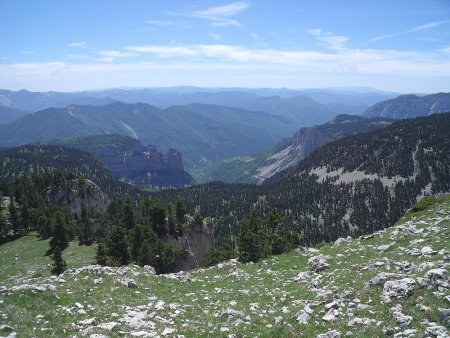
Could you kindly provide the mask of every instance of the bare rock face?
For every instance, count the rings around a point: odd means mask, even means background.
[[[143,146],[139,143],[132,150],[122,151],[112,148],[105,147],[96,153],[102,158],[115,177],[138,184],[162,188],[172,187],[177,188],[187,186],[193,183],[193,179],[188,173],[184,171],[181,154],[176,150],[171,148],[165,155],[157,151],[156,147],[151,145],[147,146]]]
[[[87,212],[96,211],[103,213],[106,209],[109,202],[107,197],[96,184],[89,180],[85,179],[73,179],[61,186],[58,191],[49,191],[48,196],[48,202],[64,207],[67,207],[70,213],[80,216],[82,211],[83,205]]]
[[[195,222],[191,216],[186,215],[184,221],[187,225],[182,236],[177,239],[170,236],[163,239],[164,240],[184,250],[183,254],[177,257],[175,271],[185,271],[205,266],[206,262],[206,252],[212,248],[213,240],[213,229],[209,227],[204,223]]]

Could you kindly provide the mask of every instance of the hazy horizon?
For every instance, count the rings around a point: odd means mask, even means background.
[[[0,87],[8,90],[51,91],[67,92],[130,87],[149,88],[192,86],[207,88],[286,88],[299,89],[349,87],[371,87],[384,91],[400,93],[423,93],[450,92],[450,3],[444,0],[418,1],[379,1],[372,3],[353,0],[325,1],[289,1],[277,2],[272,0],[218,1],[185,2],[180,0],[153,2],[140,0],[128,1],[72,1],[56,2],[44,0],[38,2],[16,1],[0,1]]]

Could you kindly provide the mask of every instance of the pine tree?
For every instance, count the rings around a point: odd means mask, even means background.
[[[160,238],[161,237],[167,234],[166,221],[165,222],[166,214],[166,207],[164,203],[160,200],[159,199],[156,199],[152,200],[152,209],[151,213],[152,217],[152,225],[153,229],[157,234]]]
[[[53,226],[52,237],[49,243],[50,247],[50,251],[52,251],[57,247],[58,247],[62,250],[64,250],[68,245],[68,235],[65,227],[60,213],[57,213],[55,220],[55,222]]]
[[[125,228],[127,230],[131,230],[135,225],[134,213],[133,208],[133,203],[130,197],[127,197],[125,201],[124,200],[122,215],[122,224]]]
[[[1,206],[0,208],[0,234],[1,238],[0,239],[0,243],[7,239],[9,236],[10,227],[2,213]]]
[[[176,217],[178,222],[182,223],[184,219],[184,217],[187,213],[187,210],[185,206],[182,201],[178,200],[177,199],[175,208],[176,210]]]
[[[96,256],[96,260],[97,264],[104,266],[107,264],[107,258],[105,246],[103,243],[99,243],[97,247]]]
[[[272,209],[269,215],[267,222],[268,230],[268,234],[270,239],[271,253],[274,254],[280,254],[286,251],[286,238],[284,230],[283,221],[280,215],[276,209]]]
[[[128,249],[128,245],[125,231],[122,226],[118,225],[114,227],[114,228],[109,237],[107,241],[107,245],[106,250],[109,262],[112,265],[127,265],[130,261],[130,255]]]
[[[156,249],[155,247],[150,245],[149,241],[145,240],[142,244],[140,248],[140,251],[139,256],[137,261],[139,265],[143,266],[146,265],[155,266],[156,264]]]
[[[66,269],[66,263],[63,258],[62,255],[62,251],[60,247],[56,246],[53,251],[52,257],[53,263],[53,267],[51,272],[54,274],[59,275]]]
[[[260,217],[257,213],[255,208],[253,208],[249,216],[241,222],[240,230],[238,238],[239,254],[239,260],[243,262],[256,262],[261,259],[264,255],[265,247],[264,249],[263,244],[261,241],[261,235],[262,221]]]
[[[199,205],[197,205],[195,209],[194,215],[193,217],[195,222],[200,224],[201,223],[203,222],[203,217],[201,215],[201,209]]]
[[[174,236],[172,237],[177,237],[177,221],[172,205],[169,204],[168,207],[168,231],[169,235]]]

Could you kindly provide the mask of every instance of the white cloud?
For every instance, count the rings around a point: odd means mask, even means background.
[[[324,31],[320,29],[309,29],[306,31],[315,37],[324,44],[328,48],[337,50],[345,48],[345,44],[350,39],[346,36],[340,35],[334,35],[333,33]]]
[[[445,48],[444,48],[440,50],[441,52],[445,53],[449,53],[450,55],[450,46]]]
[[[208,36],[209,35],[213,40],[220,40],[221,38],[220,34],[219,34],[215,32],[209,32]]]
[[[179,26],[183,28],[185,28],[189,27],[189,22],[185,21],[181,21],[163,20],[146,20],[145,23],[146,23],[153,26],[162,27],[172,27]]]
[[[245,1],[240,1],[220,6],[205,8],[207,9],[199,10],[186,14],[180,13],[168,12],[167,14],[178,16],[186,16],[198,18],[206,20],[210,23],[211,26],[221,27],[222,26],[241,26],[241,23],[232,17],[237,15],[250,7],[249,3]]]
[[[188,46],[172,46],[150,45],[145,45],[143,46],[131,46],[126,48],[127,52],[128,51],[139,53],[153,54],[159,57],[169,57],[190,56],[195,56],[196,52],[192,47]]]
[[[390,38],[404,35],[416,32],[421,31],[427,30],[450,22],[450,20],[445,20],[441,21],[436,21],[417,26],[407,30],[400,32],[392,34],[382,35],[372,38],[369,42],[373,42],[381,40]]]
[[[87,47],[87,43],[83,41],[79,41],[81,42],[73,42],[68,45],[69,47],[78,48],[83,48]]]
[[[98,54],[102,55],[102,57],[97,59],[98,61],[107,62],[111,62],[118,58],[137,56],[138,54],[131,52],[126,51],[108,50],[102,50],[104,51],[99,51]]]

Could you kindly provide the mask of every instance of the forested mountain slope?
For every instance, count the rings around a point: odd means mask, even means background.
[[[291,137],[285,139],[279,143],[253,156],[237,157],[225,160],[210,167],[201,170],[193,171],[202,183],[217,180],[233,183],[260,183],[287,168],[292,167],[311,152],[329,142],[345,137],[356,134],[370,131],[385,127],[392,123],[395,120],[386,118],[364,118],[360,116],[343,114],[324,124],[300,129]]]
[[[170,201],[181,199],[191,207],[200,205],[205,215],[214,217],[217,242],[233,241],[237,233],[239,221],[255,205],[264,214],[274,207],[281,211],[285,218],[285,225],[290,229],[298,231],[302,234],[302,243],[309,244],[334,240],[339,237],[373,232],[395,222],[422,194],[450,191],[450,113],[396,122],[383,129],[342,139],[328,144],[310,154],[296,167],[277,177],[273,183],[261,186],[213,183],[175,191],[160,192],[156,195]]]
[[[175,148],[182,153],[187,169],[234,156],[240,156],[259,151],[293,133],[297,128],[288,118],[267,113],[255,112],[220,106],[196,104],[171,107],[164,110],[145,104],[129,104],[115,102],[101,107],[72,105],[62,109],[52,108],[29,114],[9,124],[0,126],[0,147],[13,146],[64,138],[113,133],[131,136],[140,140],[145,144],[152,144],[165,153],[170,148]]]
[[[382,117],[399,119],[408,118],[412,118],[420,116],[425,116],[433,114],[446,112],[450,111],[450,93],[438,93],[424,96],[410,95],[403,95],[396,98],[380,102],[366,110],[363,115],[367,117]]]
[[[0,177],[7,183],[12,184],[17,177],[24,175],[28,175],[58,171],[65,171],[77,176],[89,179],[95,183],[107,194],[111,197],[127,194],[140,195],[140,190],[128,184],[121,182],[114,178],[110,171],[100,159],[94,155],[75,149],[71,149],[55,145],[29,145],[0,151]]]

